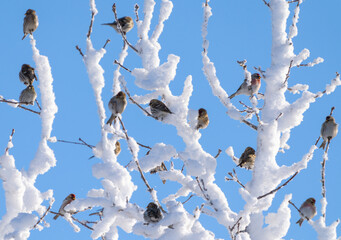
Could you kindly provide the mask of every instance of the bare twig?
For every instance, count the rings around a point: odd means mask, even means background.
[[[331,109],[330,115],[331,117],[333,112],[335,108],[335,107],[333,106]]]
[[[221,149],[218,149],[218,152],[214,158],[216,158],[217,159],[222,151]]]
[[[91,20],[88,32],[87,37],[89,39],[91,35],[93,25],[95,13],[93,11],[92,13]]]
[[[83,222],[79,220],[73,216],[70,217],[75,221],[79,223],[85,227],[93,231],[94,229],[86,224],[87,223],[89,222],[87,220],[86,223]]]
[[[261,75],[263,79],[266,78],[265,73],[264,75],[265,71],[260,68],[262,67],[257,67],[259,68],[255,67],[253,68],[258,71]]]
[[[128,46],[132,48],[135,52],[139,53],[137,49],[129,43],[127,39],[126,40],[126,36],[122,30],[122,27],[119,22],[117,16],[116,8],[116,4],[114,3],[112,7],[112,10],[114,14],[116,23],[117,23],[117,28],[121,34],[123,39],[126,44],[128,44]]]
[[[80,49],[78,45],[76,45],[76,48],[79,52],[82,57],[84,57],[84,54],[83,54],[81,49]]]
[[[320,135],[315,143],[315,147],[319,141],[321,137]]]
[[[105,48],[108,43],[110,43],[110,39],[107,39],[103,47],[104,50]]]
[[[241,121],[255,130],[257,131],[258,129],[258,127],[246,120],[243,120]]]
[[[282,188],[283,187],[287,185],[299,172],[298,170],[296,173],[295,171],[295,174],[289,178],[286,182],[281,185],[273,190],[265,194],[258,197],[257,198],[258,200],[267,196],[276,192]]]
[[[9,138],[8,144],[5,150],[5,154],[7,155],[9,150],[9,145],[12,143],[12,139],[15,132],[15,128],[14,130],[13,128],[11,134]]]
[[[181,203],[183,204],[183,205],[191,199],[191,198],[195,195],[191,194],[188,199]]]
[[[136,102],[131,96],[127,88],[124,84],[122,84],[124,88],[124,90],[128,96],[128,98],[142,110],[147,114],[147,116],[151,117],[157,120],[159,120],[151,114]]]
[[[239,61],[236,62],[242,67],[244,71],[247,69],[247,64],[246,66],[247,60],[243,59],[245,60]]]
[[[131,73],[132,71],[125,67],[119,62],[115,59],[114,61],[115,62],[113,63],[118,65],[127,71]]]
[[[232,233],[234,229],[238,224],[239,227],[239,222],[241,221],[242,217],[240,217],[235,224],[231,227],[229,227],[229,230],[231,238],[233,240],[236,238],[237,233],[240,233],[239,232],[239,228],[238,231],[236,233],[236,234],[232,235],[234,234]]]
[[[2,102],[14,104],[19,104],[19,105],[16,106],[18,107],[25,110],[29,111],[36,114],[40,115],[40,112],[38,112],[28,108],[21,105],[20,104],[27,104],[24,102],[20,102],[10,101],[5,99],[1,97],[0,98],[0,102]]]
[[[228,173],[229,177],[230,176],[232,177],[230,178],[225,177],[225,180],[228,181],[234,181],[236,182],[245,189],[245,186],[240,182],[236,173],[235,169],[233,169],[233,173],[231,172]]]
[[[292,1],[288,1],[286,2],[290,4],[291,3],[298,2],[298,5],[300,0],[290,0]]]
[[[139,11],[139,6],[136,2],[134,9],[136,17],[136,22],[140,21],[139,20],[138,9]]]
[[[153,148],[150,147],[137,142],[138,145],[140,146],[151,150]]]
[[[293,206],[294,206],[295,209],[300,213],[301,217],[303,217],[307,220],[309,221],[309,217],[308,219],[299,209],[299,208],[295,207],[297,206],[289,200],[288,202]]]
[[[79,137],[79,141],[80,141],[85,145],[92,149],[92,148],[96,147],[95,146],[87,144],[85,141],[80,138]]]
[[[293,60],[291,60],[290,63],[287,74],[286,73],[286,78],[284,82],[283,83],[284,86],[288,80],[289,76],[290,78],[290,73],[292,66]]]
[[[57,142],[60,142],[73,144],[86,146],[92,149],[93,147],[94,149],[94,146],[86,144],[87,143],[82,143],[70,141],[57,139]]]
[[[38,224],[42,221],[43,221],[43,220],[47,214],[50,210],[54,201],[53,199],[49,206],[45,212],[35,225],[34,225],[32,229],[35,229]]]
[[[37,105],[37,106],[41,112],[41,108],[39,103],[37,99],[35,99],[35,101]]]
[[[264,0],[263,0],[264,4],[270,8],[271,8],[269,3]]]

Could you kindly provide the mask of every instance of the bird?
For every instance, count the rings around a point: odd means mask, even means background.
[[[32,85],[34,80],[38,81],[37,80],[37,78],[35,74],[34,68],[27,64],[23,64],[19,73],[19,77],[20,81],[24,83],[26,85]]]
[[[209,120],[207,112],[204,108],[200,108],[198,111],[198,120],[196,128],[196,130],[203,129],[204,129],[208,126],[209,122]]]
[[[117,141],[116,140],[115,146],[115,150],[114,151],[116,156],[118,156],[119,155],[121,151],[121,147],[119,142]]]
[[[160,209],[157,204],[153,203],[155,202],[150,202],[148,205],[146,210],[145,211],[143,216],[145,221],[148,223],[155,223],[160,221],[163,217]]]
[[[63,200],[62,204],[59,209],[58,214],[55,215],[53,219],[56,220],[60,215],[62,216],[67,212],[64,210],[65,206],[66,206],[76,199],[75,194],[72,193],[70,194]]]
[[[126,17],[119,18],[118,21],[121,27],[122,31],[124,35],[132,29],[134,25],[134,22],[132,18],[128,16],[124,16]],[[112,27],[116,30],[116,32],[120,33],[120,32],[117,26],[117,22],[115,21],[112,23],[105,23],[101,25],[108,25]]]
[[[243,167],[250,170],[251,169],[253,169],[256,156],[255,154],[255,150],[251,147],[247,147],[244,151],[239,159],[239,164],[236,166],[241,167]]]
[[[107,124],[111,125],[113,120],[117,121],[116,120],[117,114],[122,114],[125,109],[127,104],[126,95],[124,92],[120,91],[115,96],[111,98],[108,104],[109,109],[112,113],[111,116],[107,122]]]
[[[29,105],[34,105],[34,101],[36,100],[37,94],[33,86],[34,85],[30,85],[22,91],[19,97],[19,102],[20,104]]]
[[[303,215],[296,223],[297,225],[298,223],[300,227],[301,226],[303,222],[307,217],[309,220],[313,218],[316,214],[317,213],[315,204],[316,200],[313,198],[308,198],[301,206],[299,209],[300,211]]]
[[[242,95],[247,95],[251,97],[253,94],[257,94],[260,88],[261,84],[261,77],[259,73],[253,73],[251,77],[251,85],[248,85],[247,80],[248,79],[245,79],[236,92],[229,96],[230,99],[234,98],[235,96]]]
[[[149,104],[151,110],[152,116],[156,118],[156,119],[160,119],[161,121],[169,114],[173,114],[164,103],[156,99],[152,99]]]
[[[322,138],[323,138],[323,141],[319,148],[321,148],[325,149],[325,147],[328,142],[329,145],[330,140],[336,136],[338,132],[338,125],[335,121],[334,117],[330,116],[327,116],[325,121],[322,125],[320,133]]]
[[[25,14],[24,22],[23,25],[23,29],[24,35],[22,39],[22,40],[29,34],[33,35],[32,34],[37,28],[39,24],[38,18],[36,14],[36,11],[31,9],[28,9]]]

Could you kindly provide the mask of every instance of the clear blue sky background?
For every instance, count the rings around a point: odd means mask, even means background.
[[[36,10],[40,23],[34,35],[41,54],[48,57],[51,65],[58,111],[53,127],[52,135],[64,140],[76,141],[80,137],[93,146],[100,140],[100,127],[93,92],[81,57],[74,47],[78,44],[85,54],[85,41],[90,21],[89,1],[85,0],[66,1],[19,0],[2,2],[0,46],[1,50],[0,65],[0,94],[8,99],[18,99],[20,92],[26,87],[19,81],[18,74],[23,62],[34,66],[31,46],[28,38],[22,41],[22,26],[25,11],[29,8]],[[170,84],[172,92],[180,95],[186,76],[193,75],[194,90],[190,103],[190,109],[206,108],[211,120],[210,126],[202,132],[201,142],[204,149],[214,156],[220,147],[223,152],[218,159],[216,182],[226,194],[232,209],[237,212],[242,209],[244,203],[238,193],[239,186],[235,183],[224,181],[224,176],[236,166],[223,151],[229,146],[233,146],[237,158],[247,146],[256,147],[256,133],[244,124],[230,119],[226,114],[226,110],[212,93],[208,83],[203,74],[201,53],[202,49],[201,27],[203,20],[202,1],[189,0],[183,1],[175,0],[173,11],[160,38],[161,49],[160,54],[161,63],[166,60],[168,54],[175,54],[181,57],[175,80]],[[210,2],[213,13],[208,25],[209,56],[215,64],[221,84],[230,95],[241,85],[244,73],[236,61],[247,59],[249,71],[254,66],[269,67],[271,60],[271,13],[261,0],[219,1]],[[341,39],[339,14],[341,10],[341,2],[337,0],[325,1],[303,1],[298,26],[299,32],[294,41],[296,55],[304,48],[310,49],[311,55],[307,62],[319,57],[325,58],[325,62],[312,68],[293,68],[288,86],[298,83],[309,84],[312,92],[322,91],[334,76],[336,71],[341,72]],[[100,159],[87,160],[92,154],[91,150],[82,146],[60,143],[50,143],[57,159],[57,166],[38,178],[36,184],[42,192],[53,188],[56,201],[52,209],[57,211],[62,200],[71,192],[83,199],[91,188],[101,188],[100,181],[92,177],[91,166]],[[13,108],[4,103],[0,103],[0,151],[4,152],[12,127],[16,130],[13,141],[14,145],[10,152],[15,158],[18,169],[27,168],[37,149],[41,130],[39,117],[29,112]],[[335,105],[334,118],[341,124],[341,92],[338,88],[335,93],[317,100],[305,114],[303,123],[292,131],[291,138],[288,143],[291,147],[285,154],[278,154],[278,163],[288,165],[300,160],[319,136],[320,128],[331,107]],[[118,58],[122,45],[121,37],[110,27],[100,25],[115,20],[111,8],[113,1],[95,1],[99,12],[95,19],[92,36],[94,47],[99,50],[107,39],[112,40],[107,46],[107,52],[101,62],[105,72],[106,85],[103,91],[105,107],[112,95],[113,60]],[[158,142],[174,145],[178,151],[184,150],[184,145],[173,127],[146,117],[134,104],[128,104],[123,116],[128,133],[140,143],[151,146]],[[288,186],[278,192],[270,211],[276,211],[285,194],[293,193],[292,201],[298,206],[308,197],[316,197],[318,209],[321,200],[320,167],[323,150],[317,150],[308,168],[300,173]],[[337,136],[331,143],[326,170],[327,192],[327,225],[341,217],[340,198],[340,171],[341,137]],[[75,233],[68,223],[61,218],[54,222],[50,214],[46,219],[52,226],[41,231],[31,231],[31,239],[90,239],[90,231],[83,228],[80,233]],[[306,223],[300,228],[294,224],[299,217],[297,212],[292,208],[292,225],[285,239],[316,239],[316,232]],[[175,192],[180,185],[173,183],[162,184],[158,177],[147,174],[148,179],[158,192],[159,200]],[[137,172],[133,172],[134,183],[139,186],[131,201],[145,207],[151,199]],[[213,219],[201,215],[203,225],[214,232],[217,238],[229,239],[228,232]],[[128,15],[133,17],[135,0],[116,1],[119,18]],[[124,65],[129,68],[142,67],[140,58],[130,49]],[[134,86],[134,79],[129,73],[122,70],[131,94],[145,94],[146,92]],[[121,140],[123,150],[117,161],[125,165],[132,159],[126,144]],[[237,168],[238,175],[244,184],[251,178],[251,172]],[[203,201],[195,197],[186,205],[190,212]],[[0,217],[5,213],[4,192],[0,186]],[[136,26],[126,37],[135,45],[137,38]],[[157,0],[152,27],[157,23],[159,4]],[[121,239],[143,239],[136,236],[127,236],[120,229]],[[143,20],[143,1],[138,1],[140,17]],[[238,99],[248,103],[247,97],[242,96],[232,100],[238,106]],[[287,93],[288,101],[293,101],[299,96]],[[182,164],[176,159],[175,166],[181,168]],[[141,148],[140,158],[147,152]],[[315,219],[320,218],[320,208]],[[260,93],[266,89],[263,83]],[[292,14],[287,22],[291,23]],[[337,233],[341,235],[340,226]]]

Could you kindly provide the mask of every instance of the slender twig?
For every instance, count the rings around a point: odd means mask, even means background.
[[[131,72],[133,72],[124,66],[119,62],[115,59],[114,61],[115,62],[113,63],[118,65],[127,71],[131,73]]]
[[[335,108],[334,105],[331,109],[330,115],[331,117]]]
[[[285,81],[284,81],[283,85],[285,85],[288,80],[288,79],[290,76],[290,72],[292,67],[293,61],[292,59],[290,62],[290,63],[287,74],[286,75]]]
[[[245,186],[240,182],[236,173],[235,169],[233,169],[233,173],[231,172],[228,173],[229,177],[230,176],[232,177],[230,178],[225,177],[225,180],[228,181],[234,181],[236,182],[245,189]]]
[[[7,155],[9,150],[9,145],[12,143],[12,139],[15,132],[15,128],[14,130],[13,128],[11,134],[9,138],[8,144],[5,150],[5,154]]]
[[[75,221],[79,223],[85,227],[93,231],[95,230],[93,228],[89,226],[85,223],[79,220],[73,216],[70,217]]]
[[[292,1],[288,1],[286,2],[290,4],[291,3],[298,2],[298,5],[300,0],[290,0]]]
[[[139,11],[139,6],[136,2],[134,9],[136,17],[136,22],[140,21],[139,20],[138,9]]]
[[[319,141],[321,137],[320,135],[315,143],[315,147]]]
[[[188,199],[181,203],[183,204],[183,205],[191,199],[194,195],[195,194],[191,194]]]
[[[0,100],[0,102],[2,102],[14,104],[19,104],[19,105],[16,106],[18,107],[25,110],[29,111],[36,114],[40,115],[40,112],[38,112],[28,108],[21,105],[20,104],[26,104],[26,102],[20,102],[10,101],[5,99],[1,97]]]
[[[199,179],[200,178],[196,177],[196,180],[201,191],[204,197],[207,201],[210,201],[210,199],[209,195],[206,194],[203,189],[199,181]]]
[[[248,121],[244,119],[241,121],[255,130],[257,131],[258,129],[258,127]]]
[[[41,108],[39,103],[37,99],[35,99],[35,101],[37,105],[37,106],[41,112]]]
[[[324,90],[324,91],[321,92],[323,93],[317,94],[316,95],[314,98],[322,97],[327,91],[328,90]],[[339,77],[340,75],[337,71],[336,73],[336,77]]]
[[[147,114],[147,116],[151,117],[157,120],[159,120],[151,114],[136,102],[131,96],[127,88],[124,84],[122,84],[124,88],[124,90],[128,96],[128,98],[142,110]]]
[[[110,39],[107,39],[103,47],[104,50],[105,48],[108,43],[110,43]]]
[[[87,37],[89,39],[91,34],[94,20],[95,13],[93,11],[92,13],[91,20],[88,32]]]
[[[258,200],[267,196],[276,192],[282,188],[283,187],[287,185],[299,172],[298,170],[296,173],[295,171],[295,174],[289,178],[286,182],[281,185],[273,190],[265,194],[258,197],[257,198]]]
[[[217,159],[222,151],[221,149],[218,149],[218,152],[214,158],[216,158]]]
[[[247,60],[245,59],[241,61],[237,61],[238,64],[242,67],[245,72],[247,68],[246,62],[247,64]]]
[[[87,146],[92,149],[93,148],[96,146],[90,145],[80,138],[79,137],[79,141],[80,141]]]
[[[263,0],[264,4],[270,8],[271,8],[269,3],[264,0]]]
[[[137,142],[138,145],[140,146],[151,150],[153,148],[150,147]]]
[[[123,39],[126,44],[128,44],[128,46],[132,48],[135,52],[139,53],[137,49],[129,43],[127,39],[126,40],[126,36],[122,30],[122,26],[120,24],[118,20],[116,9],[116,4],[114,3],[112,7],[112,10],[114,14],[116,23],[117,23],[117,28],[121,34]]]
[[[93,147],[94,149],[94,146],[86,144],[87,143],[82,143],[70,141],[57,139],[57,142],[60,142],[73,144],[86,146],[92,149]]]
[[[76,48],[79,52],[82,57],[84,57],[84,54],[83,54],[81,49],[80,49],[78,45],[76,45]]]
[[[35,229],[38,224],[42,221],[50,210],[54,201],[53,199],[49,206],[45,212],[35,225],[34,225],[32,229]]]
[[[256,68],[258,67],[254,67],[254,69],[258,71],[261,75],[263,79],[266,78],[265,74],[263,74],[267,71],[262,70],[261,67]]]
[[[238,229],[239,227],[239,222],[241,221],[242,217],[240,217],[235,224],[231,227],[229,227],[229,230],[231,238],[232,239],[234,240],[237,234],[238,232],[239,234],[239,228],[235,235],[232,234],[233,231],[236,226],[238,225]]]
[[[301,217],[304,217],[307,221],[311,220],[303,214],[299,209],[300,208],[295,207],[297,206],[289,200],[288,202],[293,206],[294,206],[295,209],[300,213]]]

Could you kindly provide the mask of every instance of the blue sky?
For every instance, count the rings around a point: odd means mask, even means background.
[[[51,65],[58,112],[54,122],[52,135],[64,140],[75,141],[80,137],[93,146],[100,140],[100,127],[93,92],[81,57],[74,47],[78,44],[85,54],[85,41],[91,15],[88,1],[53,1],[31,0],[27,1],[5,1],[1,4],[5,10],[0,16],[2,27],[0,70],[1,76],[0,95],[8,99],[17,99],[24,86],[19,80],[18,73],[23,62],[34,66],[29,38],[22,41],[22,25],[25,11],[29,8],[36,10],[40,23],[34,35],[41,54],[48,57]],[[210,126],[202,131],[201,144],[206,151],[214,156],[220,147],[223,151],[218,159],[216,182],[226,194],[231,208],[238,212],[243,206],[243,201],[238,192],[237,183],[225,182],[224,177],[236,166],[224,152],[227,147],[233,146],[237,158],[247,146],[256,147],[256,133],[244,124],[231,119],[225,114],[226,110],[212,92],[202,70],[202,46],[201,29],[203,18],[202,1],[187,0],[183,1],[173,1],[173,11],[160,38],[161,49],[160,58],[163,63],[171,53],[181,57],[175,79],[170,85],[172,92],[180,95],[186,76],[193,75],[194,91],[189,105],[191,109],[206,108],[211,120]],[[222,86],[231,95],[242,82],[244,73],[236,61],[246,59],[250,72],[255,65],[267,69],[271,62],[271,18],[269,10],[262,1],[247,0],[243,1],[214,1],[210,3],[213,14],[209,22],[207,38],[210,42],[208,55],[214,63]],[[304,1],[301,7],[297,37],[293,39],[296,55],[304,48],[309,48],[311,55],[307,63],[318,57],[324,58],[325,62],[312,68],[293,68],[289,81],[289,86],[299,83],[309,84],[312,92],[322,91],[341,68],[340,26],[339,13],[341,9],[341,1],[332,0],[327,3],[319,1]],[[100,182],[92,176],[91,168],[99,159],[88,159],[92,154],[91,150],[83,146],[61,143],[50,143],[57,159],[57,166],[38,178],[36,184],[41,191],[53,189],[56,200],[52,210],[58,210],[61,201],[71,192],[80,198],[84,198],[90,189],[101,187]],[[18,169],[27,168],[36,151],[40,138],[40,118],[35,114],[0,103],[1,120],[0,129],[0,150],[5,149],[12,127],[16,130],[13,141],[14,147],[9,152],[14,155]],[[288,165],[298,161],[307,153],[319,135],[321,125],[333,106],[337,107],[333,114],[337,122],[341,122],[340,90],[338,88],[334,93],[317,100],[305,114],[303,123],[291,132],[291,138],[288,143],[292,147],[284,154],[278,154],[277,163]],[[114,21],[111,1],[96,1],[98,12],[93,26],[92,41],[96,49],[102,48],[107,38],[112,41],[106,47],[107,52],[101,62],[105,72],[106,85],[102,97],[106,104],[112,96],[113,60],[118,58],[122,45],[122,38],[111,28],[100,24]],[[182,151],[184,146],[174,127],[148,118],[133,104],[128,104],[123,116],[128,133],[139,142],[149,146],[162,142],[175,146],[177,150]],[[316,197],[318,205],[321,197],[320,166],[323,151],[319,150],[315,154],[307,169],[303,171],[287,186],[278,192],[270,211],[276,211],[285,194],[293,193],[292,201],[298,206],[308,197]],[[341,216],[339,204],[341,179],[337,177],[341,166],[338,157],[341,153],[339,135],[331,143],[326,173],[327,189],[327,225]],[[89,239],[90,232],[84,228],[76,234],[65,220],[53,221],[49,215],[46,220],[52,225],[41,232],[36,230],[31,232],[31,239]],[[306,223],[300,228],[293,223],[299,218],[297,212],[292,208],[292,224],[286,239],[316,239],[316,232]],[[136,171],[131,174],[138,189],[130,200],[144,207],[150,200],[150,196]],[[163,185],[157,176],[147,175],[149,181],[158,192],[160,200],[178,189],[178,184],[170,183]],[[229,239],[228,232],[213,219],[202,215],[203,226],[214,232],[217,238]],[[129,15],[133,17],[135,1],[126,0],[116,2],[119,17]],[[141,67],[141,59],[131,49],[124,65],[130,69]],[[134,77],[122,70],[131,94],[143,94],[147,92],[134,86]],[[132,159],[126,144],[122,141],[122,152],[117,160],[124,166]],[[238,175],[245,184],[251,177],[251,172],[237,168]],[[194,196],[187,206],[190,212],[203,201]],[[138,39],[136,26],[126,37],[134,45]],[[3,188],[0,188],[0,217],[5,213]],[[238,99],[248,103],[248,97],[242,96],[232,101],[238,106]],[[287,98],[291,103],[299,96],[287,93]],[[139,12],[142,19],[143,1],[137,1],[141,7]],[[160,4],[156,4],[154,16],[158,14]],[[177,159],[174,164],[181,169],[182,164]],[[152,28],[157,22],[157,16],[152,21]],[[140,157],[147,151],[141,148]],[[129,238],[121,231],[122,239]],[[259,92],[265,92],[264,83]],[[287,22],[291,23],[292,14]],[[129,239],[140,239],[134,236]]]

